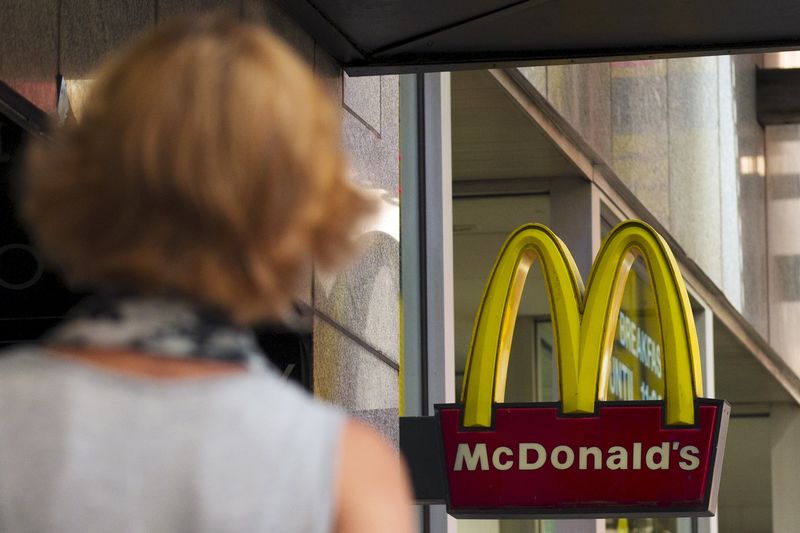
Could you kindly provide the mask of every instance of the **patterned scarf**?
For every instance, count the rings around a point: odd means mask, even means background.
[[[44,344],[62,347],[95,347],[136,351],[167,357],[214,360],[242,364],[252,371],[260,371],[266,368],[266,359],[251,331],[233,325],[222,313],[193,305],[186,299],[161,296],[157,297],[118,292],[102,292],[87,298],[69,313],[66,320],[46,336]]]

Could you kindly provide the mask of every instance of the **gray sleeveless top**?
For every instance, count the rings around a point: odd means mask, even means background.
[[[121,376],[82,363],[49,356],[43,348],[19,347],[0,355],[0,532],[125,533],[228,532],[328,532],[332,527],[337,448],[345,418],[342,412],[316,402],[271,370],[218,377],[167,381]]]

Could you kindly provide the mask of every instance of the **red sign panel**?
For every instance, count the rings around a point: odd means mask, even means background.
[[[616,515],[655,515],[708,516],[714,513],[730,406],[722,400],[697,399],[695,426],[668,427],[664,425],[663,402],[598,402],[597,414],[588,416],[562,415],[560,404],[494,404],[493,428],[485,429],[464,428],[461,423],[462,405],[437,405],[448,485],[448,512],[457,518],[505,515],[598,517]]]

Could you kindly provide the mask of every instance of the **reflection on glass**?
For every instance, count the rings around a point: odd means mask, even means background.
[[[664,518],[649,518],[629,519],[622,518],[618,519],[606,519],[606,533],[689,533],[693,530],[689,519]]]
[[[554,349],[554,343],[551,319],[541,319],[536,322],[536,337],[535,354],[537,374],[536,375],[536,401],[556,401],[558,397],[556,367]]]
[[[655,297],[648,280],[643,261],[638,258],[625,286],[621,308],[619,313],[616,337],[612,352],[608,390],[608,400],[663,400],[664,388],[664,377],[661,354],[661,329],[655,309]]]
[[[662,361],[662,333],[655,309],[655,298],[644,263],[641,258],[637,258],[625,286],[612,355],[607,393],[607,400],[661,400],[664,394],[664,371]],[[691,533],[693,525],[690,519],[666,518],[608,518],[606,522],[606,533]],[[610,230],[612,225],[604,220],[601,227],[604,237]]]
[[[454,240],[454,274],[456,393],[460,394],[473,322],[488,277],[497,254],[508,235],[518,226],[530,222],[549,223],[549,196],[544,195],[455,198],[453,204]],[[549,315],[549,308],[541,270],[535,263],[529,273],[521,300],[512,341],[507,378],[505,402],[551,401],[557,398],[552,332]],[[457,520],[458,533],[556,533],[555,521],[550,520],[510,520]]]

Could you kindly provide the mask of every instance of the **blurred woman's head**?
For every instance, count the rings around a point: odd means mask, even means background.
[[[23,212],[40,246],[64,271],[68,279],[80,285],[113,286],[153,293],[178,293],[227,311],[235,319],[243,323],[279,317],[291,302],[312,255],[317,266],[330,267],[347,252],[356,223],[373,205],[347,181],[340,139],[339,112],[305,64],[289,48],[262,28],[217,15],[170,22],[110,59],[99,71],[78,123],[58,131],[54,144],[37,144],[30,149]]]

